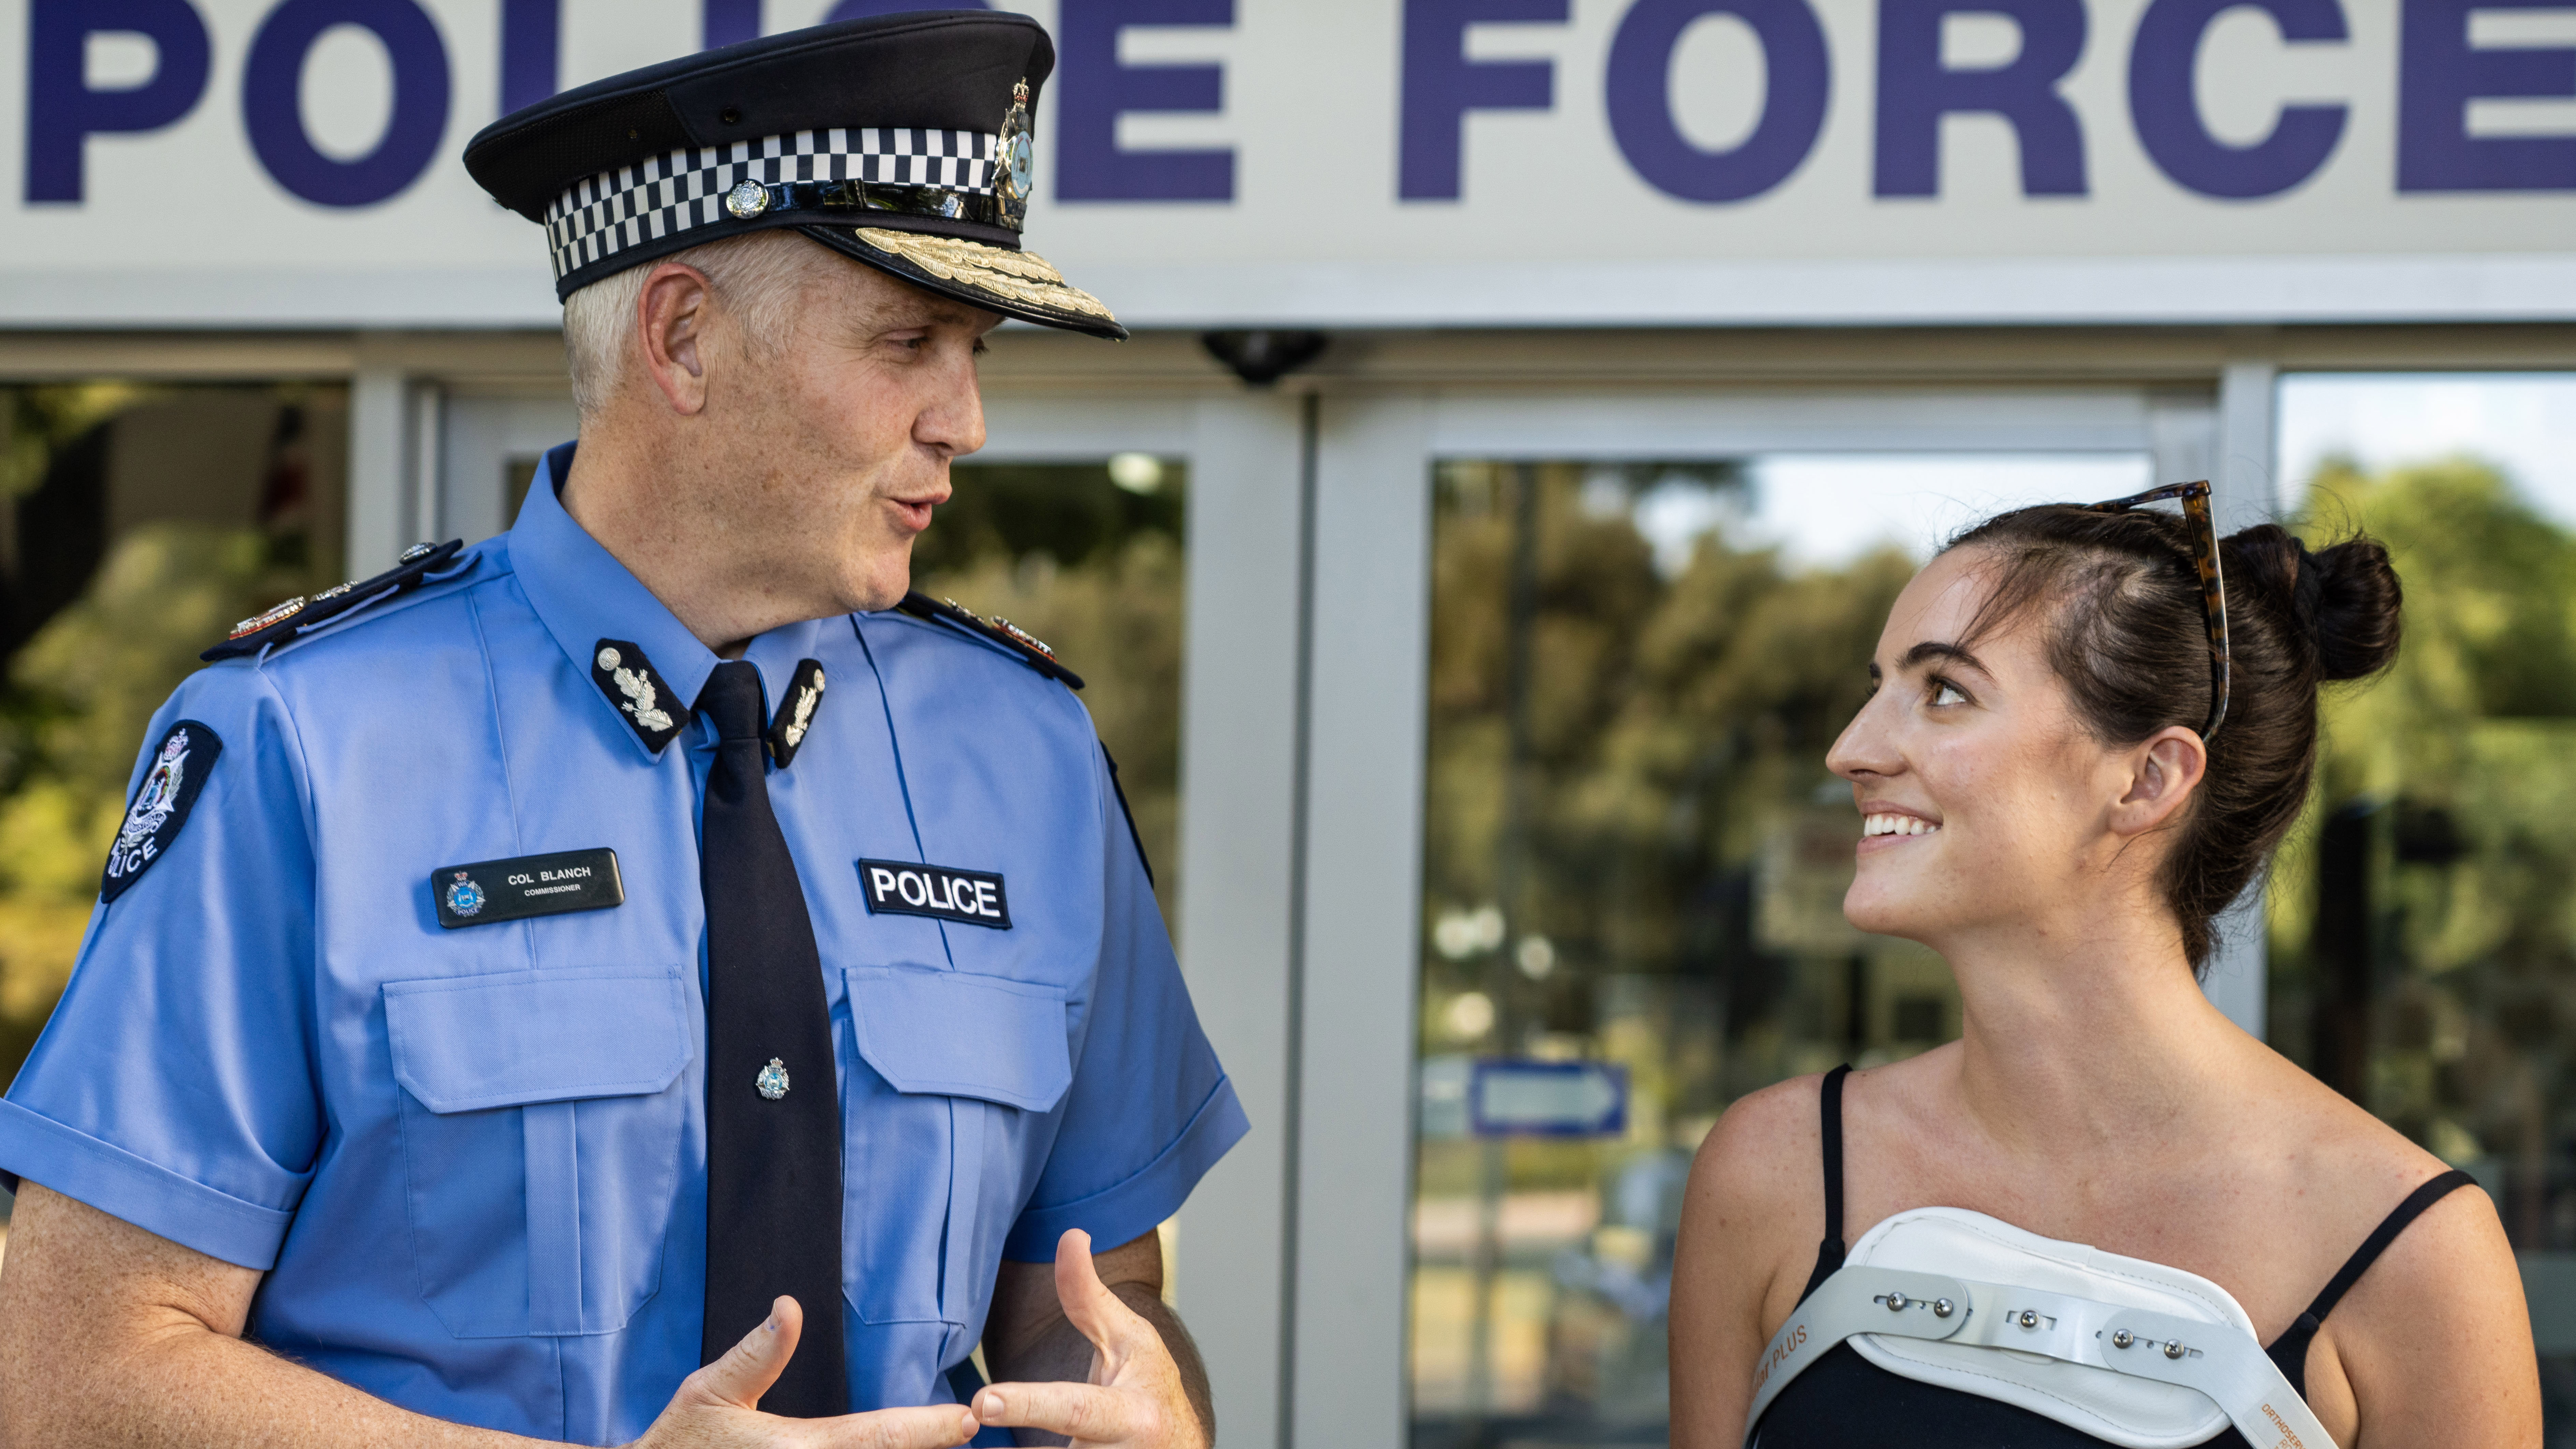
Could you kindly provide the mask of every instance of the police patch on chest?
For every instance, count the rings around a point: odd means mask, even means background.
[[[612,849],[599,848],[443,867],[431,873],[430,884],[439,924],[448,929],[554,914],[606,908],[622,904],[624,897],[616,854]]]
[[[113,844],[101,878],[101,903],[111,902],[138,881],[176,839],[196,801],[223,746],[213,729],[191,719],[175,723],[158,746]]]
[[[905,862],[862,859],[856,862],[869,913],[914,915],[1003,930],[1012,928],[1003,875],[954,867]]]

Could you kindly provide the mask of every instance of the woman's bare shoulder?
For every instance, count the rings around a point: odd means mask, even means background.
[[[2250,1130],[2269,1140],[2251,1144],[2260,1156],[2284,1163],[2295,1179],[2291,1189],[2307,1206],[2300,1214],[2311,1230],[2353,1248],[2409,1193],[2449,1169],[2443,1160],[2295,1065],[2278,1057],[2244,1116]]]
[[[1822,1225],[1820,1078],[1811,1075],[1775,1084],[1734,1101],[1701,1143],[1692,1166],[1674,1262],[1670,1323],[1674,1444],[1677,1449],[1712,1449],[1737,1441],[1749,1397],[1752,1366],[1778,1322],[1792,1310]]]
[[[1692,1192],[1711,1194],[1733,1205],[1778,1209],[1792,1208],[1804,1200],[1821,1204],[1821,1075],[1809,1075],[1785,1080],[1743,1096],[1730,1105],[1699,1147],[1692,1169]]]
[[[1810,1270],[1823,1225],[1818,1077],[1785,1080],[1733,1102],[1699,1147],[1691,1171],[1676,1250],[1673,1315],[1675,1339],[1709,1361],[1745,1368],[1779,1321],[1791,1311]],[[1730,1414],[1740,1415],[1741,1405],[1728,1398]],[[1699,1389],[1716,1394],[1719,1386],[1701,1383]]]
[[[2423,1443],[2454,1442],[2536,1447],[2540,1442],[2540,1400],[2528,1314],[2515,1254],[2490,1196],[2474,1186],[2461,1186],[2446,1192],[2397,1233],[2328,1315],[2307,1362],[2308,1396],[2330,1425],[2357,1419],[2370,1442]],[[2372,1225],[2396,1202],[2437,1175],[2390,1152],[2381,1164]]]

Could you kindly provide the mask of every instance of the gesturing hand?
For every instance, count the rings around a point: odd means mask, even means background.
[[[824,1419],[793,1419],[758,1413],[756,1402],[776,1381],[792,1357],[801,1333],[801,1309],[793,1297],[776,1298],[771,1317],[718,1359],[689,1375],[649,1431],[629,1449],[940,1449],[963,1444],[979,1430],[974,1416],[954,1406],[888,1409]]]
[[[1055,1287],[1067,1321],[1094,1346],[1088,1383],[995,1383],[976,1393],[972,1405],[982,1424],[1030,1428],[1065,1436],[1076,1449],[1210,1449],[1174,1359],[1157,1329],[1103,1285],[1093,1265],[1088,1234],[1070,1229],[1060,1239],[1054,1265]]]

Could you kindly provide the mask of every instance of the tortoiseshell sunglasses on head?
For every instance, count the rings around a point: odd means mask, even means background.
[[[2217,732],[2226,718],[2229,702],[2231,665],[2224,584],[2212,509],[2210,484],[2205,480],[2161,487],[2127,497],[2085,506],[2086,511],[2113,513],[2127,512],[2149,503],[2179,499],[2191,532],[2192,549],[2200,582],[2211,657],[2212,702],[2206,725],[2198,732],[2205,742]]]

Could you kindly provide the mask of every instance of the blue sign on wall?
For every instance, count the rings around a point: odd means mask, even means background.
[[[1625,1065],[1600,1061],[1548,1061],[1513,1059],[1477,1060],[1470,1076],[1468,1100],[1471,1129],[1475,1136],[1609,1137],[1625,1135],[1630,1083]]]

